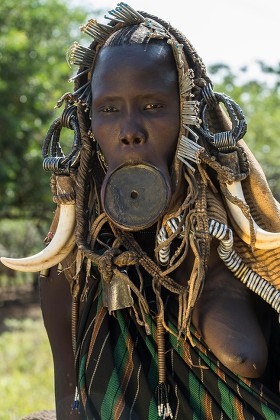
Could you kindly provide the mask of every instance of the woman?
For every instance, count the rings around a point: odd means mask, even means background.
[[[214,93],[203,63],[187,39],[168,24],[143,12],[139,13],[122,2],[110,14],[110,24],[103,25],[91,20],[81,29],[94,38],[89,48],[74,44],[69,61],[80,66],[75,82],[75,92],[64,94],[57,106],[66,105],[62,115],[51,127],[43,147],[44,168],[52,171],[52,190],[58,210],[48,237],[49,246],[37,256],[23,260],[1,259],[15,269],[41,271],[42,310],[54,358],[57,419],[69,419],[71,401],[75,392],[72,418],[104,419],[205,418],[279,418],[280,408],[278,393],[279,373],[277,358],[279,328],[275,318],[280,309],[280,294],[277,288],[280,235],[265,231],[280,231],[279,206],[273,199],[261,170],[241,139],[247,130],[241,109],[227,96]],[[72,128],[75,138],[71,152],[64,156],[58,141],[61,127]],[[265,192],[267,206],[264,212],[257,200],[257,187]],[[223,104],[229,116],[220,109]],[[66,235],[60,237],[64,227]]]

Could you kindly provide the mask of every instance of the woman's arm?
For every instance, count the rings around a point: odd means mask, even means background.
[[[55,393],[57,420],[66,420],[80,418],[76,410],[72,411],[72,407],[75,393],[75,386],[74,357],[72,348],[71,329],[71,297],[69,283],[63,273],[58,274],[56,266],[50,269],[49,277],[40,277],[40,283],[41,305],[44,323],[46,328],[51,347],[53,357],[54,365]]]

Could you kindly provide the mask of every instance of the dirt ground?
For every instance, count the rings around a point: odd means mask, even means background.
[[[20,287],[16,286],[2,287],[0,289],[0,333],[8,330],[8,327],[4,324],[4,320],[8,318],[20,319],[27,318],[27,317],[35,320],[37,319],[41,319],[41,314],[38,288],[37,288],[32,284],[28,284]]]

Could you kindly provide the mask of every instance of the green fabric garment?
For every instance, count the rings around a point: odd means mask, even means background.
[[[137,323],[131,309],[121,309],[110,315],[102,303],[100,286],[98,291],[93,289],[89,295],[87,304],[79,323],[77,342],[77,358],[78,386],[81,403],[81,414],[84,419],[158,420],[157,405],[155,393],[158,375],[157,358],[157,349],[155,337],[156,328],[152,315],[147,318],[152,334],[147,336],[144,328]],[[175,335],[166,332],[166,367],[169,399],[174,419],[228,419],[233,420],[248,419],[280,419],[280,398],[256,380],[245,380],[235,375],[224,367],[205,346],[193,332],[193,338],[196,344],[195,348],[185,340],[178,341]],[[173,298],[169,297],[166,302],[165,312],[169,327],[175,333],[176,319]]]

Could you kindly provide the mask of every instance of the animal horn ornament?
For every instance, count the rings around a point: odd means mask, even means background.
[[[76,107],[71,105],[66,107],[61,116],[54,121],[48,132],[42,149],[43,161],[43,169],[53,172],[52,183],[53,200],[59,205],[59,219],[56,231],[49,245],[40,252],[30,257],[16,259],[12,258],[1,257],[1,262],[8,267],[17,271],[30,272],[36,272],[47,269],[59,263],[71,252],[75,245],[75,237],[74,233],[76,221],[75,208],[75,195],[74,182],[72,176],[79,163],[80,149],[81,145],[80,132],[76,112]],[[74,139],[72,147],[69,153],[65,156],[59,142],[60,131],[64,127],[69,128],[74,131]]]
[[[202,121],[202,126],[198,129],[219,152],[219,156],[236,153],[237,146],[236,144],[244,135],[246,131],[246,122],[241,109],[231,98],[223,94],[213,92],[211,87],[208,84],[203,90],[203,98],[201,102],[200,113]],[[226,203],[234,223],[236,231],[242,240],[250,246],[252,243],[251,226],[253,227],[255,239],[254,247],[258,249],[274,249],[280,246],[280,232],[275,233],[264,230],[252,219],[252,224],[248,219],[238,205],[226,198]],[[212,108],[217,105],[222,102],[229,115],[232,125],[232,129],[228,131],[216,133],[212,133],[209,128],[207,115],[210,107]],[[240,200],[244,207],[248,208],[240,180],[230,183],[226,183],[226,187],[231,196],[235,197]]]
[[[6,266],[14,270],[25,272],[36,272],[47,269],[61,262],[71,251],[75,245],[75,238],[74,234],[75,222],[75,204],[62,204],[60,207],[60,215],[56,233],[48,246],[40,252],[34,255],[29,257],[16,259],[3,257],[0,258],[1,262]]]
[[[235,224],[235,228],[240,238],[246,243],[250,245],[251,241],[250,222],[239,207],[235,204],[230,201],[226,198],[226,202],[232,217]],[[276,233],[263,230],[253,219],[252,219],[255,237],[255,242],[254,246],[258,249],[274,249],[280,247],[280,233]],[[242,201],[246,205],[246,201],[244,196],[242,187],[241,182],[234,182],[231,184],[226,184],[227,188],[231,195],[236,197]]]

